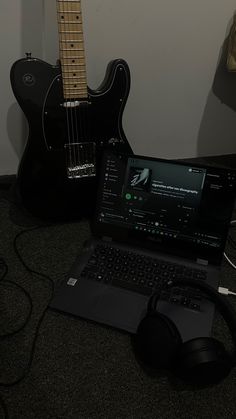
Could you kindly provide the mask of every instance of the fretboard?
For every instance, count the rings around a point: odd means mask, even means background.
[[[59,37],[59,43],[60,59],[62,71],[63,89],[65,100],[84,99],[88,98],[86,68],[82,20],[81,1],[79,0],[57,0],[57,14]]]

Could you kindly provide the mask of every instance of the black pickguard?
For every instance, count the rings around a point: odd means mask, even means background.
[[[56,220],[71,220],[92,214],[95,204],[98,175],[100,161],[103,151],[108,148],[122,152],[133,153],[125,136],[122,126],[122,116],[130,88],[130,75],[128,65],[124,60],[118,59],[113,61],[108,65],[104,81],[100,87],[95,91],[88,88],[88,98],[73,107],[67,107],[63,98],[63,90],[60,66],[52,66],[38,59],[28,58],[16,61],[11,70],[11,82],[13,91],[18,102],[26,116],[29,126],[29,137],[18,169],[17,184],[23,204],[32,214],[41,218]],[[80,156],[80,151],[85,159],[86,177],[73,177],[77,172],[77,156]],[[95,152],[94,172],[90,177],[88,165],[92,148]],[[78,169],[80,174],[83,173],[82,169]]]

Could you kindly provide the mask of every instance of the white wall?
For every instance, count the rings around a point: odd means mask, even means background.
[[[86,55],[87,59],[88,83],[91,88],[96,89],[103,79],[108,62],[112,59],[120,57],[125,59],[129,65],[132,79],[131,90],[124,114],[123,123],[124,129],[135,153],[169,158],[177,158],[221,154],[236,153],[236,99],[236,73],[228,75],[226,71],[218,69],[222,46],[228,34],[235,8],[235,0],[200,0],[196,1],[186,0],[144,0],[82,0]],[[56,21],[56,0],[1,0],[1,12],[0,17],[1,31],[0,44],[2,60],[0,84],[1,94],[0,113],[2,132],[0,144],[0,175],[15,173],[27,135],[27,125],[15,100],[10,88],[9,73],[11,64],[23,55],[25,51],[32,51],[33,55],[54,64],[58,56],[58,43]]]
[[[26,121],[12,93],[10,82],[10,69],[13,63],[18,59],[22,58],[27,51],[33,51],[36,56],[41,56],[43,48],[42,41],[42,31],[43,11],[42,2],[39,0],[1,0],[0,17],[0,51],[1,55],[0,76],[0,124],[1,128],[0,147],[0,175],[6,175],[16,173],[19,160],[22,154],[24,146],[26,141],[28,128]]]

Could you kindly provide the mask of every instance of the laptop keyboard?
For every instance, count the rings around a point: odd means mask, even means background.
[[[175,287],[169,291],[165,290],[165,286],[170,280],[177,279],[190,279],[205,280],[207,273],[202,269],[191,268],[181,265],[157,259],[130,251],[114,247],[110,245],[102,244],[98,244],[95,248],[87,264],[82,271],[80,275],[85,278],[92,280],[98,281],[127,289],[146,295],[151,295],[154,291],[163,290],[160,298],[192,308],[196,310],[200,309],[199,302],[202,296],[195,290],[179,287]]]

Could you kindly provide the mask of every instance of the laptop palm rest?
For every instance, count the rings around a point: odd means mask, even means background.
[[[148,298],[146,296],[132,292],[128,290],[112,287],[108,285],[94,282],[89,280],[78,280],[74,286],[65,286],[63,291],[56,295],[55,296],[51,304],[51,308],[58,309],[59,306],[61,311],[69,312],[73,315],[80,316],[90,320],[96,321],[131,332],[135,332],[140,321],[146,312]]]

